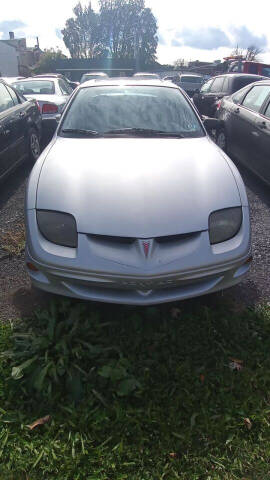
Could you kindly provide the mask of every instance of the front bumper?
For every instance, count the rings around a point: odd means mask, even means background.
[[[243,207],[243,223],[240,231],[232,240],[210,247],[208,231],[201,232],[193,238],[168,247],[154,245],[149,254],[149,258],[145,258],[138,245],[131,246],[106,248],[88,235],[79,233],[77,250],[55,245],[44,239],[38,230],[35,210],[28,210],[26,214],[27,236],[26,262],[36,267],[37,271],[28,270],[33,284],[40,289],[57,294],[87,300],[134,305],[149,305],[188,299],[228,288],[240,282],[250,269],[251,255],[249,217],[248,207]]]

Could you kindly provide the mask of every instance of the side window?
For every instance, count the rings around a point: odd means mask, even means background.
[[[264,116],[270,119],[270,103],[269,103],[264,114]]]
[[[20,103],[18,98],[15,92],[11,87],[7,86],[6,87],[9,93],[12,98],[14,105],[16,105]]]
[[[211,93],[217,93],[222,92],[223,87],[224,77],[217,77],[214,81],[211,87]]]
[[[8,109],[13,107],[14,105],[13,101],[7,89],[4,84],[0,83],[0,113]]]
[[[263,104],[267,97],[270,93],[270,86],[266,85],[261,85],[263,86],[257,85],[259,86],[254,86],[248,93],[245,98],[242,104],[244,106],[256,112],[259,112]]]
[[[212,80],[210,80],[206,82],[201,88],[200,92],[203,93],[208,93],[210,91],[211,83],[212,85]]]
[[[236,92],[232,97],[233,102],[238,105],[242,103],[243,99],[244,98],[246,94],[249,89],[250,88],[244,88],[246,89],[241,89],[241,90]]]
[[[224,81],[222,89],[223,94],[224,93],[229,93],[230,89],[229,91],[229,79],[228,77],[224,77]]]
[[[69,86],[63,79],[59,79],[59,84],[61,91],[64,95],[70,95],[72,92],[71,86],[70,88]]]

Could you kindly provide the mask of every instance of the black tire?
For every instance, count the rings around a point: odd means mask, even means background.
[[[29,132],[29,138],[28,142],[29,148],[29,161],[30,159],[31,163],[35,163],[39,156],[41,152],[40,144],[39,140],[39,136],[37,130],[33,128],[31,128]]]
[[[226,133],[224,129],[221,129],[217,131],[216,136],[216,143],[225,153],[227,150],[227,138]]]

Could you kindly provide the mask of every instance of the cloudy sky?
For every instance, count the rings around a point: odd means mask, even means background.
[[[270,63],[270,36],[268,6],[269,0],[258,0],[259,9],[249,5],[246,0],[229,0],[225,2],[210,0],[145,0],[146,6],[151,7],[158,21],[160,44],[158,50],[158,60],[162,63],[170,63],[180,58],[188,60],[212,60],[221,59],[228,54],[237,44],[243,48],[247,48],[251,44],[257,44],[264,52],[261,57],[265,62]],[[27,36],[29,46],[35,45],[35,36],[39,37],[41,48],[58,47],[64,50],[64,45],[62,41],[61,30],[64,26],[66,19],[72,16],[72,10],[77,2],[76,0],[13,0],[1,2],[0,27],[0,38],[8,38],[8,31],[14,31],[16,36]],[[92,6],[97,6],[99,0],[92,0]],[[82,0],[83,4],[88,2]]]

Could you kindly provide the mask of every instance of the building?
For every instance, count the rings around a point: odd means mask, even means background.
[[[15,77],[19,75],[19,67],[18,56],[16,51],[17,50],[3,41],[0,41],[0,78],[1,76],[8,77]]]
[[[27,47],[26,38],[21,38],[15,39],[14,32],[9,32],[9,40],[0,40],[0,76],[27,76],[31,74],[31,69],[39,60],[42,53],[41,49],[39,47],[38,37],[37,40],[37,45],[34,47]]]

